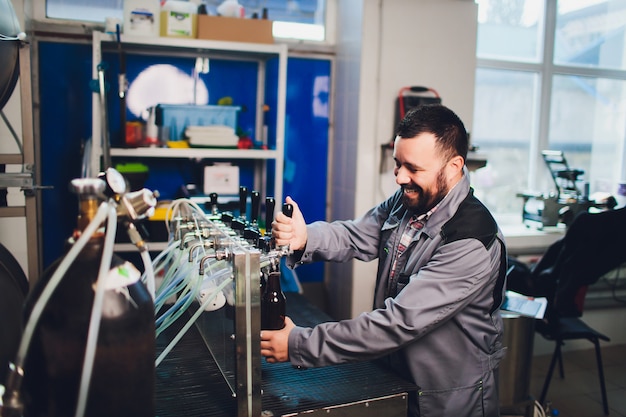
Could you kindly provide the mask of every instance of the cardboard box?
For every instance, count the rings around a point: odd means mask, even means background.
[[[198,15],[198,38],[202,39],[243,42],[273,44],[274,40],[272,32],[272,21],[264,19],[255,19],[235,18],[218,16]]]

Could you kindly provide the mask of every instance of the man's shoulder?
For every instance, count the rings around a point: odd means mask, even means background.
[[[471,190],[463,200],[454,214],[443,226],[441,232],[445,244],[464,239],[477,239],[488,249],[498,236],[498,227],[495,220],[483,203],[474,196]]]

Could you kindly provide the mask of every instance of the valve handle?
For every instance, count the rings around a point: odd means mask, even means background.
[[[265,221],[266,232],[265,235],[270,237],[271,233],[271,225],[273,221],[275,205],[275,199],[272,197],[266,197],[265,208],[265,216],[266,214]]]
[[[218,194],[214,192],[209,194],[209,202],[212,214],[217,214],[219,210],[218,209]]]
[[[287,217],[292,217],[293,213],[293,205],[288,203],[284,203],[286,204],[283,204],[282,211]]]
[[[239,195],[240,199],[239,200],[240,218],[245,219],[247,218],[246,212],[247,210],[247,187],[243,186],[240,186],[239,191]]]
[[[282,207],[282,211],[284,215],[291,218],[293,214],[293,205],[288,203],[284,203]],[[290,252],[288,243],[287,245],[282,245],[278,247],[279,251],[280,251],[284,253],[288,253]]]
[[[251,194],[251,222],[256,225],[258,222],[259,213],[260,205],[260,193],[257,191],[252,191]]]

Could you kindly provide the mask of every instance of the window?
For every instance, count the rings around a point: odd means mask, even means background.
[[[526,190],[529,168],[528,163],[531,150],[528,138],[533,136],[537,97],[538,75],[532,72],[483,68],[478,68],[476,75],[476,102],[481,111],[476,111],[473,126],[472,143],[480,146],[480,150],[488,154],[488,165],[474,173],[472,181],[483,202],[496,213],[521,213],[521,207],[515,196],[517,192]]]
[[[273,20],[273,32],[275,37],[280,38],[314,41],[328,41],[328,36],[325,25],[327,10],[327,0],[239,0],[239,4],[243,6],[246,17],[250,17],[254,14],[261,18],[265,9],[269,19]],[[88,2],[81,0],[46,0],[45,5],[45,18],[104,23],[104,17],[111,17],[123,20],[123,0],[95,0]],[[216,14],[216,9],[224,0],[204,0],[209,14]]]
[[[523,199],[516,194],[524,192],[549,192],[555,190],[552,177],[541,156],[541,150],[563,150],[570,167],[585,171],[580,181],[589,183],[589,192],[607,192],[617,197],[618,185],[626,182],[626,0],[479,0],[475,104],[472,143],[488,154],[488,166],[472,174],[472,182],[476,192],[501,222],[521,222]]]

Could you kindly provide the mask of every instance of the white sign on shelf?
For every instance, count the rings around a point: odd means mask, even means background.
[[[221,164],[217,164],[205,166],[204,171],[204,177],[203,190],[204,194],[216,193],[219,195],[227,195],[238,194],[239,190],[239,167],[228,164],[227,163]]]

